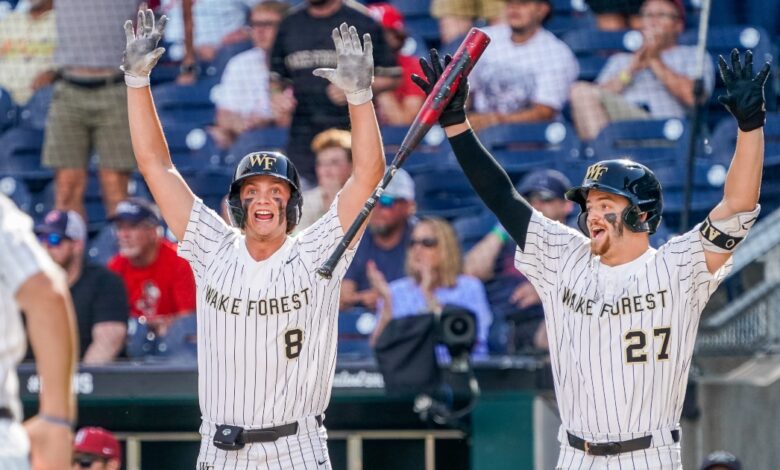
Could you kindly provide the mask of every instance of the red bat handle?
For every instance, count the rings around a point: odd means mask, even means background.
[[[480,57],[490,42],[490,37],[482,31],[476,28],[472,28],[455,53],[451,62],[444,70],[440,78],[422,106],[418,118],[422,124],[432,126],[437,122],[444,108],[449,102],[456,91],[462,78],[468,76],[474,65]]]

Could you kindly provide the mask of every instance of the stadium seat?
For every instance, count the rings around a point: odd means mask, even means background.
[[[595,80],[611,54],[619,52],[630,52],[639,48],[642,42],[641,32],[635,31],[602,31],[595,29],[577,29],[570,30],[563,35],[562,39],[569,46],[576,57],[580,66],[579,79],[591,81]]]
[[[518,181],[528,170],[547,168],[557,168],[566,165],[568,161],[578,159],[580,155],[580,142],[574,131],[569,125],[559,122],[545,122],[541,123],[507,124],[485,128],[478,133],[483,144],[509,174],[513,181]]]
[[[254,129],[241,134],[225,156],[224,161],[230,171],[238,162],[246,154],[262,150],[273,150],[282,151],[287,145],[289,137],[289,130],[285,128],[273,127]]]
[[[497,222],[495,215],[488,211],[474,215],[462,217],[455,219],[452,224],[461,246],[462,252],[465,253],[471,249],[478,242],[494,227]]]
[[[471,187],[466,177],[460,168],[451,168],[439,168],[435,170],[422,172],[412,175],[415,182],[415,187],[417,210],[420,215],[427,216],[436,216],[448,219],[477,214],[484,210],[484,206]]]
[[[0,133],[13,126],[16,124],[17,114],[18,109],[9,92],[3,88],[0,88]]]
[[[167,362],[195,362],[197,359],[197,323],[195,314],[182,315],[171,323],[165,336],[160,338],[160,342],[157,347],[160,355],[165,358]]]
[[[86,187],[85,191],[84,202],[86,213],[88,230],[93,233],[103,228],[107,221],[107,217],[103,201],[100,181],[96,172],[90,171],[88,174]]]
[[[53,86],[48,86],[40,89],[35,92],[27,103],[23,106],[19,112],[19,121],[20,125],[28,128],[41,130],[45,129],[49,110],[53,94]]]
[[[118,252],[118,246],[114,229],[111,225],[105,225],[89,242],[87,248],[87,257],[91,262],[104,265]]]
[[[726,164],[730,163],[736,147],[737,129],[738,131],[737,123],[733,117],[729,116],[721,120],[714,128],[708,150],[714,160]],[[767,113],[766,123],[764,127],[765,149],[765,156],[771,156],[780,155],[780,113],[774,112]]]
[[[416,147],[413,152],[403,164],[403,168],[412,174],[423,171],[428,171],[443,166],[450,165],[455,162],[443,130],[438,126],[434,126]],[[386,160],[388,164],[393,160],[408,130],[408,126],[382,126],[381,131]]]
[[[13,201],[20,209],[26,213],[30,213],[33,205],[33,198],[23,180],[10,176],[0,177],[0,192]]]
[[[206,205],[218,212],[220,212],[222,198],[227,195],[233,177],[227,172],[200,172],[200,173],[189,175],[185,175],[185,179],[189,186],[195,195],[203,200]]]
[[[369,339],[376,322],[375,312],[369,312],[362,308],[355,308],[349,310],[340,312],[338,319],[338,346],[337,350],[339,359],[349,358],[350,359],[366,359],[372,357],[373,352],[369,344]]]
[[[671,165],[685,161],[688,149],[688,124],[680,119],[673,118],[664,120],[647,120],[614,122],[605,127],[585,151],[586,157],[600,160],[627,157],[652,167],[664,165]]]
[[[44,131],[40,130],[17,127],[9,130],[0,136],[0,174],[16,176],[28,180],[41,179],[45,180],[50,179],[52,175],[51,171],[41,166],[41,155]]]
[[[191,173],[219,166],[221,162],[221,156],[219,150],[210,135],[202,128],[177,123],[165,126],[164,131],[173,163],[181,173]]]
[[[423,39],[427,45],[428,48],[440,46],[440,40],[438,24],[437,20],[431,17],[427,15],[408,17],[406,19],[406,28],[410,35]]]
[[[547,30],[559,37],[565,33],[577,29],[586,29],[595,30],[595,20],[584,1],[576,0],[551,0],[552,9],[549,19],[545,21],[544,26]]]
[[[220,79],[230,59],[243,52],[252,48],[252,44],[251,41],[242,41],[237,43],[229,44],[221,46],[217,51],[215,56],[211,63],[207,64],[204,71],[207,76],[216,79]]]
[[[174,83],[163,84],[153,89],[154,99],[160,119],[164,126],[171,124],[186,124],[195,127],[207,125],[213,122],[215,111],[214,105],[210,98],[210,92],[216,81],[212,79],[202,79],[191,85],[178,85]]]

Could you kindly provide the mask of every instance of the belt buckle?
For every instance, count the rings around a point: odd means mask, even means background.
[[[584,451],[586,455],[590,455],[590,444],[586,439],[584,442]]]

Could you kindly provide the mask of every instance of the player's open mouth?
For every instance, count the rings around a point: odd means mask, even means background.
[[[594,227],[590,229],[591,233],[591,238],[595,240],[599,238],[604,235],[606,231],[603,229],[598,227]]]
[[[269,221],[273,219],[273,214],[271,211],[265,210],[259,210],[254,212],[254,214],[255,220],[260,221]]]

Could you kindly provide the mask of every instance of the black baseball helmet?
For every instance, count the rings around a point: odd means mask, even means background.
[[[236,168],[227,199],[228,211],[231,223],[235,227],[243,228],[246,221],[246,212],[240,198],[240,192],[243,181],[252,176],[267,175],[278,178],[288,183],[291,188],[291,196],[286,206],[287,233],[291,232],[300,220],[303,202],[300,187],[300,181],[297,170],[292,161],[282,153],[276,152],[265,152],[261,151],[248,154],[241,159]]]
[[[578,226],[585,235],[590,236],[586,223],[587,216],[586,203],[588,191],[594,189],[622,196],[628,199],[630,204],[623,212],[622,217],[625,224],[631,231],[654,233],[661,221],[663,202],[661,185],[653,172],[642,164],[626,159],[600,161],[588,167],[582,184],[567,191],[565,195],[567,199],[579,204],[582,212],[578,218]],[[641,214],[647,214],[646,219],[641,221]]]

